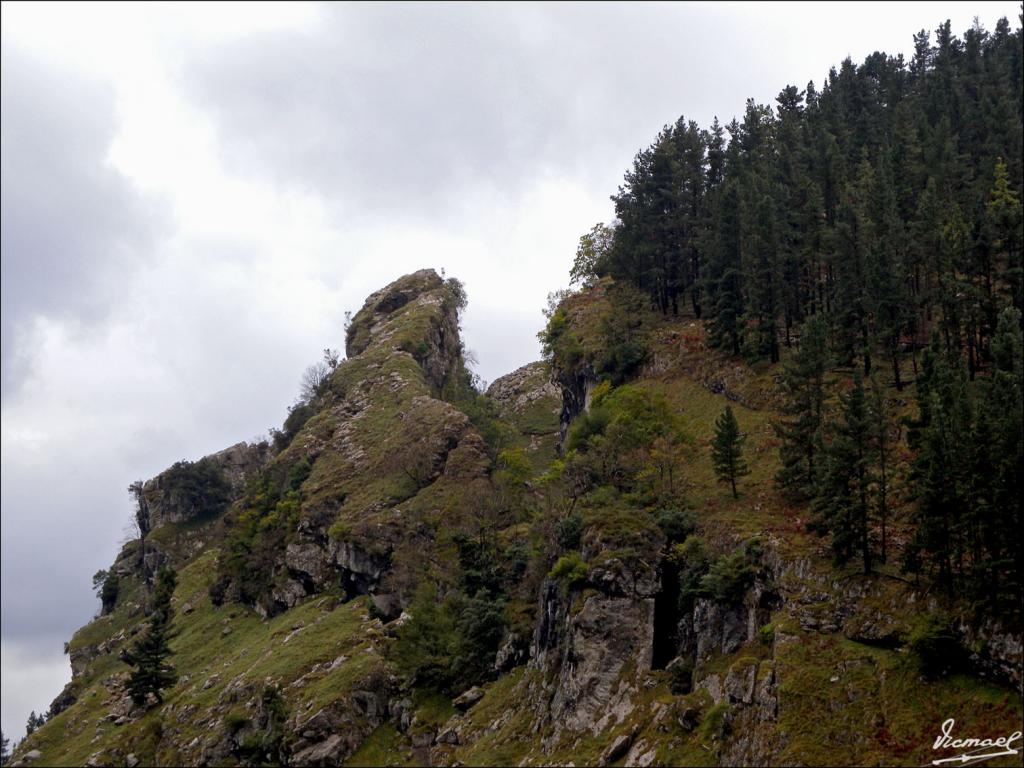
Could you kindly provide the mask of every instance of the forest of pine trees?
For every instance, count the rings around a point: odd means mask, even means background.
[[[836,560],[858,560],[866,572],[885,560],[890,418],[883,389],[915,386],[919,415],[907,434],[915,459],[910,483],[917,510],[914,538],[902,556],[904,572],[931,575],[950,592],[995,602],[1022,589],[1021,548],[1010,543],[1020,529],[1021,462],[1022,158],[1024,99],[1022,95],[1022,33],[1003,18],[990,33],[977,23],[958,39],[946,21],[934,33],[918,32],[911,61],[875,52],[859,66],[849,59],[830,71],[822,88],[785,86],[771,107],[748,100],[742,119],[704,129],[683,118],[663,129],[650,147],[638,153],[614,199],[617,220],[586,235],[571,277],[579,283],[606,276],[632,283],[664,314],[684,312],[707,321],[709,344],[735,355],[785,362],[782,384],[788,401],[778,431],[783,465],[777,480],[785,491],[814,503],[817,529],[830,534]],[[829,370],[857,371],[853,386],[826,416]],[[881,523],[881,542],[867,534]]]

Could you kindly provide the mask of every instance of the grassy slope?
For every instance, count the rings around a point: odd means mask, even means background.
[[[378,621],[368,618],[365,601],[359,600],[340,605],[336,594],[313,596],[289,612],[264,623],[252,612],[237,606],[214,608],[207,594],[217,550],[210,549],[182,570],[173,602],[179,607],[188,601],[194,608],[188,615],[177,614],[174,620],[173,661],[181,679],[166,695],[164,705],[122,727],[103,721],[113,701],[103,682],[128,668],[111,655],[89,670],[79,702],[50,721],[24,743],[26,749],[40,749],[47,765],[83,765],[93,753],[116,749],[122,757],[133,751],[144,763],[182,764],[198,762],[200,745],[186,747],[197,737],[203,738],[212,720],[220,720],[227,712],[239,706],[228,690],[232,683],[260,686],[269,681],[282,686],[289,713],[304,712],[310,715],[381,670],[384,638]],[[343,656],[347,658],[334,669],[310,672],[314,666]],[[155,733],[163,733],[161,744],[179,747],[155,752]]]

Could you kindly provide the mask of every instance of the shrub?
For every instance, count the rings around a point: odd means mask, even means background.
[[[102,610],[104,614],[108,614],[114,609],[119,593],[119,578],[116,572],[110,571],[104,581],[100,593],[102,605]]]
[[[657,524],[664,534],[669,545],[685,541],[696,529],[696,518],[693,512],[674,508],[668,508],[660,511],[656,516]]]
[[[701,591],[715,600],[724,603],[735,603],[740,601],[749,584],[752,580],[753,572],[743,552],[735,552],[729,555],[722,556],[711,565],[707,574],[701,578],[700,585]]]
[[[544,359],[564,371],[575,372],[580,366],[584,358],[583,348],[578,338],[569,327],[566,313],[563,308],[558,308],[551,314],[546,328],[538,334]]]
[[[440,691],[447,689],[453,678],[452,659],[458,640],[454,617],[438,600],[435,587],[424,583],[417,591],[408,609],[411,619],[398,629],[396,641],[388,651],[399,673],[411,684]]]
[[[612,414],[608,409],[592,405],[590,410],[580,415],[576,420],[570,430],[567,443],[567,450],[585,451],[592,447],[594,438],[603,434],[612,419]]]
[[[701,593],[723,603],[738,603],[742,598],[744,593],[752,583],[762,555],[761,544],[755,539],[751,539],[735,552],[718,558],[709,568],[707,574],[700,579],[700,589]]]
[[[942,613],[932,613],[921,618],[914,626],[908,639],[908,645],[917,657],[922,675],[928,679],[935,679],[949,674],[962,667],[964,652],[953,629],[951,617]]]
[[[93,577],[93,587],[101,601],[101,613],[104,615],[110,613],[115,606],[119,592],[119,578],[116,572],[100,569]]]
[[[601,378],[609,381],[614,385],[619,385],[633,377],[647,359],[647,350],[640,344],[633,341],[624,341],[607,347],[595,363],[595,372]]]
[[[288,486],[292,491],[297,491],[309,476],[312,470],[312,463],[308,457],[303,457],[292,466],[289,475]]]
[[[759,635],[760,642],[764,645],[771,646],[774,640],[775,634],[775,629],[773,623],[768,623],[760,628]]]
[[[588,567],[579,552],[571,551],[560,557],[551,570],[549,576],[562,582],[571,589],[585,583],[587,578]]]
[[[504,609],[505,602],[482,594],[471,598],[459,596],[452,603],[457,616],[456,621],[457,640],[453,658],[453,667],[457,673],[454,677],[455,688],[463,688],[484,681],[492,675],[494,658],[504,636],[507,622]]]
[[[703,717],[700,728],[701,735],[706,739],[721,739],[729,733],[727,716],[729,709],[729,705],[723,701],[710,707]]]
[[[256,721],[252,723],[255,728],[254,732],[246,734],[238,743],[236,754],[243,759],[244,764],[255,765],[282,765],[286,756],[283,754],[284,726],[288,714],[285,702],[278,687],[270,684],[264,686],[259,700]],[[247,719],[241,728],[249,724]]]
[[[693,677],[693,664],[689,660],[677,657],[666,668],[670,675],[670,679],[669,686],[672,693],[676,695],[686,695],[692,691]]]
[[[461,532],[452,536],[458,550],[458,558],[461,569],[461,587],[467,595],[476,595],[481,592],[497,595],[502,592],[502,582],[504,563],[498,552],[494,542],[485,537],[471,537]]]
[[[556,538],[559,550],[564,551],[576,550],[579,548],[583,529],[583,519],[579,513],[574,512],[559,520],[556,529]]]
[[[710,563],[710,558],[703,541],[699,536],[689,535],[682,544],[674,544],[670,550],[669,557],[679,570],[679,607],[681,611],[686,612],[690,609],[695,598],[702,595],[701,580],[707,573]]]
[[[236,707],[229,711],[224,718],[224,723],[230,731],[236,732],[249,724],[250,720],[247,711],[241,707]]]
[[[162,484],[168,502],[190,518],[220,514],[231,501],[231,488],[221,468],[211,459],[207,457],[195,462],[183,461],[177,462],[164,474]]]
[[[328,536],[332,539],[339,541],[351,541],[353,537],[353,530],[351,524],[344,520],[337,520],[328,528]]]
[[[278,452],[284,451],[307,422],[316,412],[313,406],[305,402],[299,402],[289,408],[288,413],[281,430],[270,430],[274,448]]]
[[[413,685],[443,692],[452,693],[485,680],[492,674],[494,657],[504,634],[507,623],[503,601],[485,593],[471,598],[458,592],[439,602],[434,586],[424,584],[417,592],[409,608],[411,619],[398,630],[398,636],[389,653],[399,672]]]

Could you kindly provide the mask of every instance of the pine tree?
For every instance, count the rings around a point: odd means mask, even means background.
[[[870,393],[868,405],[868,411],[870,422],[872,458],[876,471],[874,479],[874,516],[880,524],[881,536],[879,558],[883,565],[888,559],[888,532],[891,448],[889,435],[892,424],[892,416],[885,395],[885,390],[876,379],[872,379],[870,386]]]
[[[741,207],[737,184],[731,181],[726,183],[720,191],[717,204],[717,221],[709,266],[709,294],[713,316],[709,334],[709,342],[712,346],[728,348],[735,356],[741,353],[741,319],[744,314],[741,251],[740,247],[741,217]]]
[[[136,704],[145,704],[149,694],[153,694],[158,702],[162,702],[161,691],[174,684],[177,679],[174,669],[167,661],[171,654],[169,645],[172,611],[170,603],[177,580],[175,571],[165,568],[158,575],[149,627],[143,636],[127,654],[125,660],[134,667],[128,681],[128,689]]]
[[[919,414],[908,437],[918,452],[914,460],[911,478],[916,490],[917,502],[914,536],[909,546],[904,568],[921,570],[927,563],[937,569],[937,579],[951,597],[955,590],[955,578],[962,573],[965,550],[962,541],[971,493],[971,405],[966,393],[967,381],[959,355],[951,360],[937,332],[924,356],[922,376],[918,383]]]
[[[1024,391],[1024,354],[1022,350],[1021,313],[1012,308],[1006,308],[1000,315],[992,344],[993,370],[978,404],[974,443],[975,451],[974,487],[970,511],[977,520],[978,554],[975,564],[977,589],[996,609],[1003,595],[1019,596],[1024,575],[1021,547],[1006,532],[1021,530],[1021,499],[1024,492],[1024,444],[1021,437],[1024,426]]]
[[[41,714],[37,714],[34,710],[31,711],[26,724],[26,736],[33,734],[38,728],[45,724],[45,717]]]
[[[812,526],[817,532],[830,534],[833,553],[837,562],[841,564],[860,554],[864,573],[870,573],[872,564],[872,551],[869,534],[870,524],[870,488],[872,477],[869,454],[871,429],[863,380],[859,370],[855,372],[852,390],[841,397],[840,421],[835,427],[825,451],[825,465],[815,499],[815,508],[818,516]]]
[[[782,378],[782,387],[785,399],[781,408],[784,418],[774,426],[776,434],[781,439],[780,450],[781,468],[776,476],[776,482],[791,495],[798,498],[808,498],[812,493],[817,471],[816,460],[820,445],[823,410],[826,393],[824,377],[828,369],[828,357],[825,321],[818,315],[806,320],[801,330],[799,349],[785,365]]]
[[[742,456],[742,447],[746,437],[741,434],[738,423],[730,406],[727,405],[722,414],[715,421],[715,433],[712,445],[712,460],[715,472],[720,482],[726,482],[730,484],[734,499],[738,497],[736,482],[738,478],[749,474],[749,470]]]
[[[996,274],[1002,274],[1012,305],[1020,311],[1024,310],[1024,295],[1022,291],[1022,275],[1024,271],[1021,264],[1024,219],[1020,197],[1011,187],[1006,163],[1000,157],[995,164],[994,181],[986,206],[986,226],[990,242],[996,256],[991,267],[993,274],[987,275],[987,289],[990,294],[997,293]],[[988,300],[994,305],[996,300],[991,294]]]
[[[10,745],[10,739],[4,736],[2,730],[0,730],[0,766],[6,765],[10,757],[9,747]]]
[[[775,211],[772,199],[768,194],[755,192],[756,200],[751,202],[752,216],[748,217],[750,224],[746,239],[748,246],[743,249],[743,278],[748,296],[745,308],[744,320],[749,330],[749,351],[756,356],[767,356],[773,364],[779,361],[778,322],[781,306],[780,277]]]

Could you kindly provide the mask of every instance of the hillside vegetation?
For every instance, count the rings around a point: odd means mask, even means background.
[[[640,155],[615,199],[618,219],[583,236],[573,274],[578,289],[553,295],[540,337],[545,356],[479,390],[466,364],[458,322],[468,299],[460,283],[427,269],[400,278],[368,297],[346,329],[346,360],[329,353],[282,426],[266,443],[236,446],[133,485],[139,535],[97,579],[103,611],[67,645],[74,676],[41,726],[18,746],[14,761],[51,765],[917,765],[960,753],[932,746],[950,717],[957,737],[995,738],[1019,731],[1022,718],[1020,499],[1021,459],[1021,34],[1002,22],[992,34],[973,28],[959,41],[942,25],[934,49],[922,33],[912,63],[878,54],[832,72],[822,90],[785,88],[776,111],[749,103],[743,121],[705,131],[680,119]],[[156,633],[166,642],[173,680],[137,695],[138,648]],[[1020,764],[1012,754],[986,764]]]

